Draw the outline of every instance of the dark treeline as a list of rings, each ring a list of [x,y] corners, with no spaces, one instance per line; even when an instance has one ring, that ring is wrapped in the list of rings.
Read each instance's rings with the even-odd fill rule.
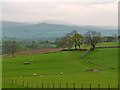
[[[69,33],[68,33],[62,37],[58,38],[54,41],[42,40],[19,40],[7,38],[5,38],[7,37],[3,38],[2,43],[2,54],[10,54],[12,58],[13,56],[14,58],[14,53],[19,51],[23,51],[32,50],[44,48],[58,48],[58,47],[71,50],[74,46],[75,51],[77,49],[81,50],[81,45],[89,45],[92,47],[89,49],[94,50],[95,50],[96,45],[97,43],[106,42],[114,42],[118,41],[118,37],[120,37],[116,35],[108,36],[102,36],[101,33],[94,31],[89,31],[87,32],[83,35],[77,32],[77,31],[73,31]]]
[[[6,38],[2,40],[2,54],[10,54],[12,58],[13,56],[14,58],[14,53],[16,52],[23,51],[34,50],[44,48],[55,48],[56,47],[54,43],[54,42],[46,40],[19,40],[7,38]]]

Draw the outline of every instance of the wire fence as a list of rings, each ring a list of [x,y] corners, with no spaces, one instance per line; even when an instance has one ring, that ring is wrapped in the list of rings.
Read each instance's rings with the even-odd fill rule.
[[[57,89],[55,90],[60,89],[70,90],[68,89],[76,90],[95,90],[93,89],[98,90],[119,90],[119,83],[116,88],[112,88],[110,84],[108,84],[106,88],[102,88],[101,84],[98,84],[96,88],[92,87],[92,84],[88,84],[90,85],[86,88],[83,83],[79,85],[79,88],[74,82],[72,83],[67,83],[69,82],[65,83],[64,83],[64,87],[63,84],[63,83],[61,83],[57,84],[57,87],[56,84],[57,83],[50,83],[52,84],[48,83],[42,83],[44,82],[40,83],[36,82],[35,84],[35,82],[23,81],[18,80],[11,78],[2,78],[2,81],[3,85],[6,84],[10,85],[9,88],[35,88],[33,89],[37,88],[38,90],[38,88],[43,89]],[[3,89],[4,90],[4,88],[5,88],[7,87],[3,87]]]

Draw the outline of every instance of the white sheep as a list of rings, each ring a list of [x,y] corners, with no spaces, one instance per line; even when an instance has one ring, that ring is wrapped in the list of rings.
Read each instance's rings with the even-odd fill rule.
[[[41,78],[43,75],[40,75]]]
[[[60,75],[63,75],[65,73],[61,72]]]
[[[35,74],[34,72],[33,76],[37,76],[36,72]]]

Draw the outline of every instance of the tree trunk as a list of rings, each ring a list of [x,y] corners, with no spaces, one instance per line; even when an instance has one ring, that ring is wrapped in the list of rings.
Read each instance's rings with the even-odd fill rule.
[[[77,48],[77,44],[75,42],[75,51]]]
[[[69,50],[71,50],[71,47],[69,47]]]
[[[95,45],[92,45],[92,49],[90,50],[95,50]]]
[[[77,46],[79,46],[79,50],[81,50],[80,45]]]
[[[15,57],[14,56],[14,52],[11,52],[11,58]]]

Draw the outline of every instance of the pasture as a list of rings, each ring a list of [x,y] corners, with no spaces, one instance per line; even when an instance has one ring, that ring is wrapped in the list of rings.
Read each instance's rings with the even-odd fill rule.
[[[116,46],[120,45],[120,43],[118,42],[101,42],[103,43],[99,43],[95,46],[98,47],[111,46]],[[82,48],[90,49],[91,47],[91,46],[86,44],[84,45],[85,44],[81,45],[81,49]]]
[[[93,85],[91,86],[95,88],[98,87],[98,84],[101,84],[101,87],[105,88],[108,87],[108,83],[109,85],[110,83],[111,87],[116,88],[118,84],[118,49],[116,48],[106,48],[102,49],[97,49],[94,51],[89,53],[89,54],[82,58],[80,57],[86,52],[84,51],[62,51],[54,52],[43,54],[39,54],[16,56],[13,58],[7,57],[3,57],[2,63],[3,69],[3,78],[7,81],[3,83],[3,88],[10,87],[14,87],[12,88],[19,87],[23,87],[21,82],[28,82],[28,86],[31,87],[36,87],[36,85],[41,88],[41,83],[44,83],[44,86],[46,89],[48,82],[50,87],[52,88],[52,84],[55,83],[55,88],[59,87],[60,82],[62,84],[60,85],[64,88],[66,87],[66,83],[70,83],[68,85],[68,87],[73,87],[72,84],[75,83],[76,85],[76,87],[80,87],[81,84],[84,84],[84,87],[88,88],[90,83],[91,84]],[[9,79],[11,79],[14,81],[18,81],[18,84],[15,84],[11,86],[9,83]],[[30,64],[26,65],[25,66],[24,62],[30,62]],[[90,70],[92,69],[93,71]]]

